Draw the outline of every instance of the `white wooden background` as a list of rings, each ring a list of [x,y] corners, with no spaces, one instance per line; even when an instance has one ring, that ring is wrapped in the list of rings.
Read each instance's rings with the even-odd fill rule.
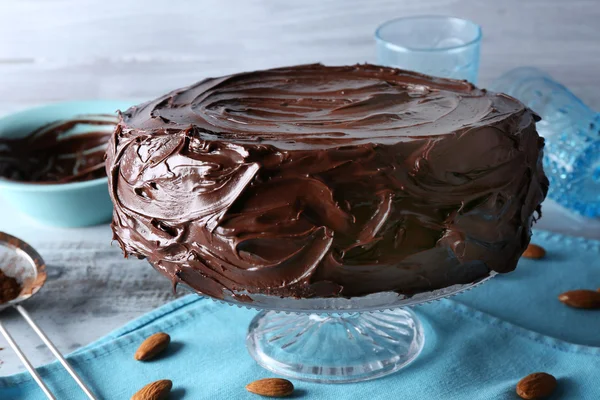
[[[481,24],[484,32],[480,77],[483,86],[507,70],[522,65],[536,66],[548,71],[593,107],[600,108],[600,2],[595,0],[289,0],[167,0],[0,0],[0,115],[36,104],[68,99],[106,98],[119,99],[148,99],[205,77],[245,70],[319,61],[330,65],[374,61],[373,31],[381,22],[394,17],[421,14],[444,14],[469,18]],[[21,217],[0,201],[0,229],[19,236],[35,245],[49,264],[50,279],[42,292],[26,304],[34,316],[64,352],[69,352],[105,334],[129,320],[173,299],[169,284],[143,262],[122,260],[118,249],[110,246],[109,226],[72,230],[59,230],[40,226]],[[549,203],[541,227],[583,235],[600,237],[600,221],[584,221]],[[31,331],[8,310],[0,315],[38,366],[52,359]],[[23,370],[7,345],[0,341],[0,376]]]

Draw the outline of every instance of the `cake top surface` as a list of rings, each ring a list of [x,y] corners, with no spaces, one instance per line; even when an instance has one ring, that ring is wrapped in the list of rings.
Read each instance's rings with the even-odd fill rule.
[[[209,78],[190,86],[173,91],[155,100],[133,107],[122,113],[122,128],[147,131],[196,127],[205,139],[269,144],[288,149],[341,146],[368,142],[377,143],[391,143],[416,138],[449,134],[460,130],[493,124],[525,109],[522,103],[511,97],[478,89],[468,82],[432,77],[408,71],[365,64],[350,66],[326,66],[319,64],[311,64],[230,75],[218,78]]]

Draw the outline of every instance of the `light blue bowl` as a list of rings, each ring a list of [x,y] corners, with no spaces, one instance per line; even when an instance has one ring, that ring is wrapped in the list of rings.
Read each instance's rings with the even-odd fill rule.
[[[45,224],[63,227],[77,227],[94,225],[110,221],[113,207],[109,196],[107,177],[87,181],[61,184],[40,184],[16,182],[0,179],[0,196],[16,209]],[[9,115],[0,119],[0,137],[16,138],[25,136],[37,128],[54,121],[72,118],[82,114],[112,114],[119,110],[124,110],[132,106],[131,102],[98,100],[57,103],[30,109]]]

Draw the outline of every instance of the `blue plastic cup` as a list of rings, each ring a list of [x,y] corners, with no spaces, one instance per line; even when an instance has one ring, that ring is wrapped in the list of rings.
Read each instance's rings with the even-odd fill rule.
[[[375,33],[377,53],[377,62],[381,65],[389,66],[441,77],[466,80],[476,84],[478,75],[480,50],[480,45],[482,34],[480,26],[470,21],[454,17],[438,16],[417,16],[390,20],[379,27]]]

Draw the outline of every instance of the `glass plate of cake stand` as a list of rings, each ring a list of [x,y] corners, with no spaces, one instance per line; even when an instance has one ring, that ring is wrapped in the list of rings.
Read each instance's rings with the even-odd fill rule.
[[[279,375],[299,380],[323,383],[343,383],[358,382],[378,378],[395,372],[413,362],[423,349],[425,338],[422,326],[416,314],[411,310],[411,306],[444,298],[472,288],[486,281],[496,274],[492,272],[487,276],[473,283],[450,286],[442,289],[408,296],[400,295],[394,292],[384,292],[353,298],[317,298],[299,299],[253,294],[248,294],[253,301],[240,301],[248,298],[241,293],[224,297],[221,301],[233,305],[261,310],[250,323],[246,340],[247,348],[250,354],[262,367]]]

